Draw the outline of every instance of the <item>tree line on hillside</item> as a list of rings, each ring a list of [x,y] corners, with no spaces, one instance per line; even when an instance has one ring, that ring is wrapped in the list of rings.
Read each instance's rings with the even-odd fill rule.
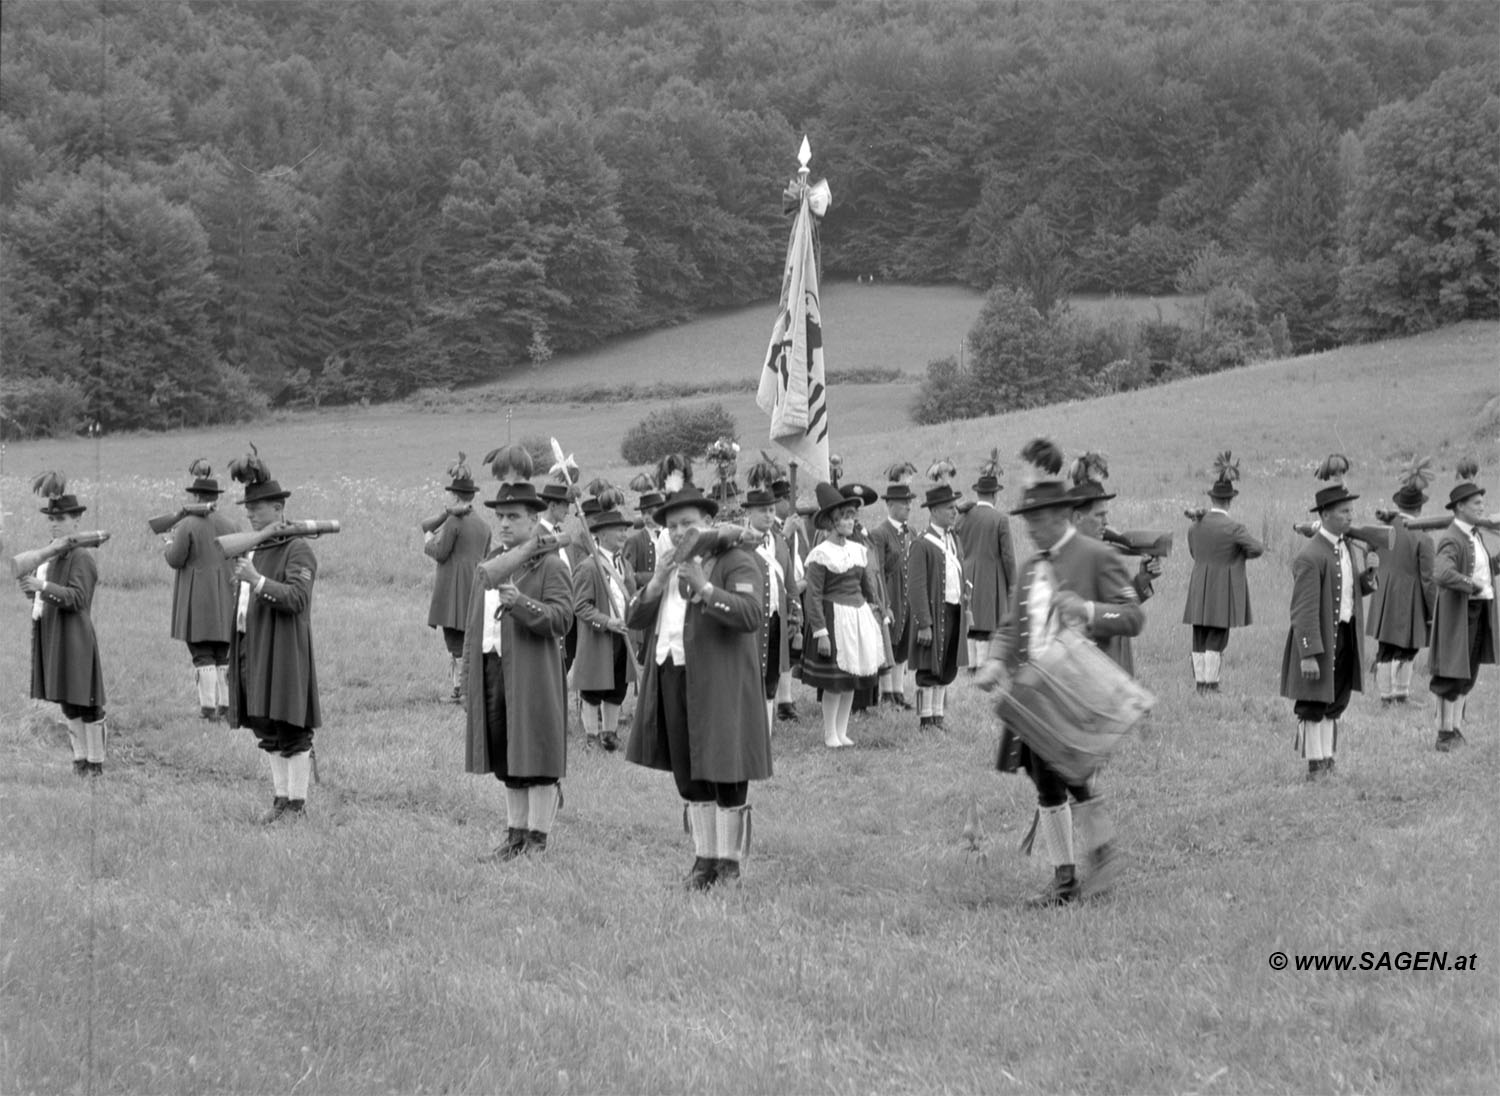
[[[0,391],[7,434],[54,431],[93,418],[112,428],[168,428],[254,414],[271,405],[380,400],[546,366],[552,355],[775,293],[786,239],[778,201],[801,132],[813,135],[815,174],[829,176],[836,199],[822,229],[824,276],[1017,287],[1043,316],[1067,292],[1169,293],[1195,265],[1230,272],[1213,290],[1298,350],[1497,313],[1500,118],[1493,5],[1375,0],[1309,5],[946,0],[775,2],[396,0],[338,3],[289,0],[11,0],[0,12]]]

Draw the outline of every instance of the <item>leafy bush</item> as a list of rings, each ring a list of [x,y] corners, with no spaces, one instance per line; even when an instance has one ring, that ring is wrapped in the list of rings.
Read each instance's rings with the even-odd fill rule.
[[[76,430],[85,421],[87,401],[81,387],[73,380],[48,377],[20,378],[0,380],[0,438],[7,440],[56,436]]]
[[[720,437],[735,438],[736,429],[734,421],[721,403],[717,402],[696,408],[673,407],[654,412],[626,432],[621,443],[621,456],[632,465],[651,464],[670,452],[685,452],[697,456]]]

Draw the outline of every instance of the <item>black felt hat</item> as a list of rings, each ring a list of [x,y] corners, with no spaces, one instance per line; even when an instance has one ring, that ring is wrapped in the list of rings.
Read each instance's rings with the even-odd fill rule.
[[[688,485],[678,491],[669,495],[664,501],[652,514],[653,520],[659,525],[665,525],[667,518],[673,510],[692,505],[703,511],[706,517],[712,518],[718,513],[719,505],[716,501],[703,495],[697,487]]]
[[[1335,483],[1318,491],[1315,497],[1315,504],[1309,512],[1318,512],[1335,505],[1356,500],[1361,496],[1349,493],[1346,487],[1341,483]]]
[[[1071,490],[1066,487],[1062,480],[1040,480],[1025,489],[1020,504],[1010,510],[1010,514],[1017,515],[1053,508],[1062,507],[1073,508],[1076,500]]]
[[[616,527],[630,527],[632,522],[617,510],[609,509],[599,511],[588,516],[587,522],[590,532],[597,532],[607,528]]]
[[[1094,480],[1086,480],[1072,487],[1069,493],[1072,497],[1075,507],[1087,506],[1099,501],[1106,501],[1116,498],[1116,494],[1105,491],[1103,485]]]
[[[767,507],[773,506],[776,500],[773,492],[762,488],[751,488],[741,501],[744,508]]]
[[[956,503],[961,496],[960,492],[955,492],[950,483],[942,483],[928,490],[922,503],[923,507],[930,510],[937,507]]]
[[[47,498],[47,504],[39,509],[42,514],[49,516],[62,516],[77,515],[86,512],[87,507],[79,502],[75,495],[69,494],[61,494]]]
[[[1458,483],[1450,492],[1449,501],[1445,504],[1445,508],[1451,511],[1464,501],[1477,495],[1482,496],[1486,494],[1485,490],[1471,481]]]
[[[488,500],[483,504],[488,508],[497,509],[501,506],[515,504],[523,506],[534,512],[539,512],[547,509],[547,503],[539,497],[533,484],[523,481],[501,483],[494,500]]]
[[[831,519],[833,512],[844,507],[852,506],[857,508],[863,505],[862,499],[856,496],[847,495],[830,483],[820,482],[815,487],[815,495],[817,507],[815,511],[815,524],[820,524]]]

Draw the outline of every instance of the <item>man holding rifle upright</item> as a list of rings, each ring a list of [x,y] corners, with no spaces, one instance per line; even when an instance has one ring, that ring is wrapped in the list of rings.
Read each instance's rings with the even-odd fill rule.
[[[436,574],[427,623],[430,628],[440,629],[450,658],[450,702],[459,703],[461,692],[461,667],[465,638],[466,621],[476,565],[488,554],[491,542],[490,532],[482,517],[473,512],[473,499],[477,490],[463,452],[459,452],[459,460],[449,468],[450,481],[445,490],[445,508],[441,515],[424,523],[424,553],[436,561]]]
[[[164,557],[174,572],[171,637],[185,642],[193,664],[201,719],[218,721],[229,714],[228,663],[236,587],[231,566],[217,543],[217,537],[239,531],[236,523],[215,509],[222,490],[208,462],[200,457],[190,465],[189,472],[194,478],[186,490],[191,500],[165,537]]]
[[[273,805],[261,819],[264,824],[303,817],[310,779],[314,731],[321,723],[310,623],[313,587],[318,564],[310,544],[299,535],[265,541],[234,563],[238,594],[230,654],[230,727],[249,727],[267,756],[273,780]],[[252,445],[251,455],[230,463],[230,476],[245,485],[242,499],[251,529],[258,533],[281,522],[289,491],[282,489]]]

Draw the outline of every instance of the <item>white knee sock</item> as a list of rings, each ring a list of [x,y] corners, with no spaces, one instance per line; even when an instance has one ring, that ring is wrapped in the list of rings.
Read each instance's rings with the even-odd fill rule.
[[[1101,796],[1096,795],[1084,801],[1073,803],[1071,807],[1074,824],[1086,855],[1114,839],[1114,829],[1111,818],[1105,809]]]
[[[506,820],[507,828],[523,830],[527,829],[529,809],[529,788],[515,788],[505,787],[506,807]]]
[[[1393,675],[1393,694],[1395,698],[1402,699],[1409,697],[1413,670],[1413,662],[1409,660],[1402,660],[1395,663]]]
[[[932,714],[936,717],[943,717],[945,714],[945,709],[947,686],[935,686],[932,691],[933,696],[932,701],[933,709]]]
[[[842,745],[838,731],[839,698],[841,694],[836,694],[825,690],[821,703],[825,736],[825,747],[836,748]]]
[[[793,704],[793,679],[789,673],[782,675],[778,683],[776,695],[776,704]]]
[[[620,719],[621,705],[604,702],[600,706],[601,727],[603,732],[610,733],[617,732]]]
[[[67,720],[68,731],[70,743],[75,760],[81,761],[88,759],[85,725],[81,718],[72,718]]]
[[[849,735],[849,725],[854,697],[853,691],[837,694],[838,705],[836,719],[836,729],[839,742],[841,746],[852,746],[853,742]]]
[[[287,784],[285,793],[290,801],[305,801],[307,797],[311,768],[311,753],[307,750],[285,759]]]
[[[528,796],[528,805],[526,829],[545,834],[550,832],[558,809],[559,789],[557,783],[530,787],[526,789]]]
[[[1191,652],[1191,658],[1195,682],[1201,684],[1206,681],[1204,664],[1205,662],[1205,656],[1204,652]]]
[[[271,753],[267,755],[271,771],[274,795],[279,798],[288,798],[289,777],[288,772],[288,759],[277,753]]]
[[[1334,758],[1336,752],[1339,724],[1337,720],[1325,720],[1322,725],[1322,745],[1324,758]]]
[[[1323,749],[1323,721],[1302,721],[1300,725],[1302,744],[1302,757],[1309,761],[1322,760],[1325,756]]]
[[[934,698],[933,698],[934,688],[918,686],[916,690],[918,714],[920,718],[927,718],[933,715]]]
[[[1388,700],[1393,697],[1394,689],[1394,664],[1389,661],[1381,661],[1376,663],[1375,670],[1375,675],[1377,690],[1381,699]]]
[[[101,763],[105,760],[106,748],[105,742],[106,736],[106,727],[103,721],[84,723],[83,727],[87,754],[87,760],[93,763]]]
[[[1054,867],[1075,864],[1071,815],[1069,805],[1065,803],[1060,806],[1039,808],[1038,833]]]
[[[716,808],[716,822],[715,855],[718,859],[741,862],[749,848],[750,808],[747,804],[736,808]]]
[[[196,686],[200,708],[217,709],[217,675],[213,666],[197,666],[194,670]]]
[[[1206,651],[1204,655],[1204,681],[1208,684],[1218,684],[1220,679],[1221,657],[1220,652]]]
[[[895,663],[890,670],[891,684],[891,691],[904,698],[906,689],[907,663],[903,660]]]
[[[228,665],[219,665],[214,668],[216,680],[216,699],[217,707],[227,709],[229,705]]]
[[[707,802],[687,802],[686,807],[689,831],[692,837],[695,857],[712,859],[717,857],[717,830],[716,826],[717,808],[713,801]]]

